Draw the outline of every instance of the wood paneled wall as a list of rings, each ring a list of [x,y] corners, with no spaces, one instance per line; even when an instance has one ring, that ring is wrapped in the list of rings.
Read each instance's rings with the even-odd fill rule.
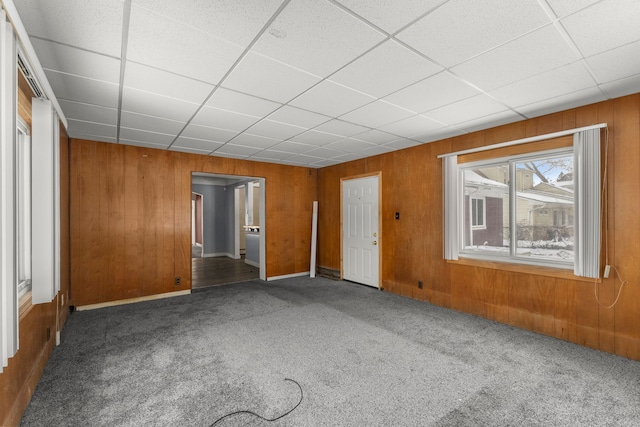
[[[382,287],[387,291],[502,322],[601,350],[640,360],[640,262],[640,196],[640,94],[629,96],[419,146],[378,156],[320,169],[318,175],[319,220],[318,267],[327,269],[340,270],[340,178],[381,171],[382,175],[382,218],[384,233],[382,240]],[[628,283],[623,290],[619,301],[611,310],[603,307],[612,303],[621,285],[613,273],[599,285],[601,305],[594,299],[594,281],[579,280],[571,274],[557,275],[542,269],[504,269],[499,264],[483,263],[447,262],[443,260],[442,237],[442,166],[439,154],[585,126],[602,122],[608,123],[608,227],[606,233],[609,250],[609,263],[617,268]],[[417,280],[424,281],[424,289],[418,289]],[[393,218],[396,211],[400,212],[400,221]]]
[[[56,342],[56,332],[61,330],[68,316],[69,268],[69,161],[68,157],[69,147],[68,136],[61,123],[60,138],[60,188],[61,254],[60,261],[61,267],[60,292],[52,302],[32,306],[28,303],[22,308],[19,323],[19,349],[15,356],[9,360],[8,365],[0,375],[0,426],[18,426],[21,417],[28,404]],[[19,92],[18,97],[18,113],[31,129],[31,101],[33,93],[21,73],[18,73]],[[34,264],[33,269],[39,268]]]
[[[317,172],[313,169],[198,155],[186,153],[71,139],[71,299],[73,305],[80,306],[191,289],[191,172],[200,172],[265,178],[266,203],[266,276],[271,277],[306,272],[309,268],[312,204],[316,197]],[[181,277],[181,285],[175,285],[175,277]]]

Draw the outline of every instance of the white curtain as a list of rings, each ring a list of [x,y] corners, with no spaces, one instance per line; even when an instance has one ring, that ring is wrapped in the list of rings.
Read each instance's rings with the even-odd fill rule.
[[[15,232],[16,228],[15,205],[15,162],[16,118],[16,94],[17,60],[16,39],[11,25],[7,20],[4,10],[0,10],[0,91],[1,95],[0,100],[0,354],[0,373],[8,364],[8,358],[13,357],[18,349],[18,312]]]
[[[458,188],[459,184],[459,175],[456,155],[451,155],[443,158],[443,169],[444,199],[443,204],[444,210],[443,214],[444,226],[444,258],[448,260],[457,260],[459,251],[459,223],[458,219],[459,211],[459,192]]]
[[[575,228],[574,237],[575,256],[574,275],[592,278],[599,278],[600,243],[600,129],[592,129],[574,133],[574,189],[575,207],[574,224]]]

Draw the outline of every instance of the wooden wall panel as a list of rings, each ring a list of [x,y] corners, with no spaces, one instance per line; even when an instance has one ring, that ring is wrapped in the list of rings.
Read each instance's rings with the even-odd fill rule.
[[[384,261],[382,275],[385,279],[385,289],[395,293],[478,315],[623,356],[640,360],[640,329],[636,316],[640,309],[639,265],[640,213],[640,94],[624,97],[423,145],[371,158],[325,168],[318,171],[318,189],[321,212],[319,223],[319,265],[325,268],[339,270],[339,191],[341,178],[372,172],[372,166],[383,175],[385,212],[401,211],[401,221],[387,220],[393,231],[393,240],[385,240],[384,256],[390,255],[392,262]],[[624,287],[620,300],[614,308],[606,308],[599,305],[594,296],[594,282],[575,279],[564,275],[551,276],[528,269],[520,272],[444,261],[442,257],[442,169],[438,154],[477,147],[594,124],[608,122],[610,142],[608,172],[608,239],[610,264],[615,265],[629,285]],[[612,304],[621,283],[612,277],[598,285],[603,305]],[[416,281],[425,276],[425,290],[417,292]]]
[[[19,349],[15,356],[8,360],[8,366],[4,368],[0,376],[0,425],[5,426],[18,425],[23,412],[28,404],[56,342],[56,332],[62,328],[68,316],[68,299],[70,278],[69,201],[69,143],[67,134],[61,123],[59,144],[60,146],[60,291],[53,301],[45,304],[29,305],[22,309],[19,320]],[[18,114],[31,128],[31,101],[33,94],[21,73],[18,73],[19,84],[18,95]],[[34,265],[34,269],[39,267]]]
[[[73,139],[71,143],[71,165],[72,187],[71,191],[72,245],[72,304],[80,306],[191,289],[191,173],[198,172],[264,177],[266,181],[266,215],[267,277],[301,273],[309,270],[312,202],[317,199],[317,172],[312,169],[205,156]],[[175,277],[181,277],[181,285],[175,285]]]

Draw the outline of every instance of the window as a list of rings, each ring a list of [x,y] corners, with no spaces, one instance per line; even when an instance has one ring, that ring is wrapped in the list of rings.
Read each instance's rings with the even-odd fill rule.
[[[22,296],[31,290],[31,145],[27,127],[19,121],[17,128],[16,153],[16,222],[17,226],[16,241],[18,292],[18,297]]]
[[[484,198],[472,197],[471,200],[471,225],[472,229],[485,229],[485,216],[486,214],[484,206],[485,202]]]
[[[446,259],[453,260],[463,257],[567,268],[573,268],[574,274],[586,277],[599,277],[600,219],[600,127],[596,126],[575,130],[571,137],[501,150],[506,146],[520,144],[519,142],[498,144],[494,151],[491,147],[482,153],[473,150],[441,156],[444,160],[444,251]]]

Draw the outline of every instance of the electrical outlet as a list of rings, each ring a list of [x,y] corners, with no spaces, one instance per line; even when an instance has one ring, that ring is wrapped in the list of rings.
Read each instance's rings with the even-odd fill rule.
[[[175,277],[175,285],[177,286],[181,284],[181,277]]]
[[[418,281],[418,287],[419,289],[423,289],[423,281]]]
[[[603,277],[605,278],[609,278],[611,265],[606,265],[603,273]]]

